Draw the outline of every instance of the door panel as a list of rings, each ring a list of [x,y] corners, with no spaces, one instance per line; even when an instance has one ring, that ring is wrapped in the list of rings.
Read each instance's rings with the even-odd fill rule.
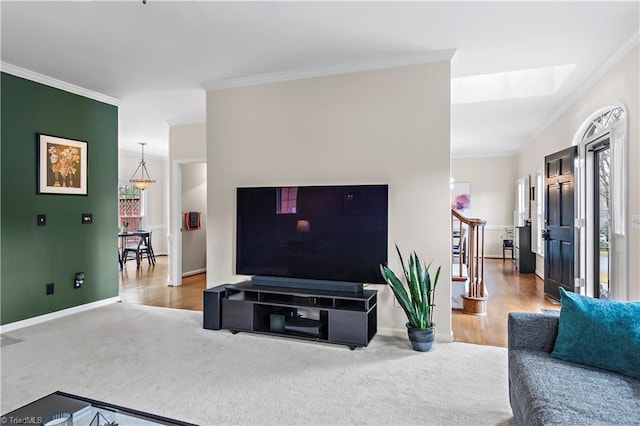
[[[573,181],[569,182],[564,182],[560,184],[560,202],[562,203],[562,207],[559,212],[560,216],[560,225],[563,229],[570,229],[572,230],[574,222],[574,190]]]
[[[546,204],[544,237],[545,241],[545,277],[544,292],[552,297],[559,300],[560,296],[559,289],[560,285],[568,291],[573,291],[574,287],[575,240],[574,223],[574,190],[574,163],[577,152],[577,147],[572,147],[545,157],[545,200]]]

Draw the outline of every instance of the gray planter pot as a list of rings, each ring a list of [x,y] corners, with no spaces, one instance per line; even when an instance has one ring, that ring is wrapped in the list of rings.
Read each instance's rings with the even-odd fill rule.
[[[420,329],[411,327],[408,322],[406,325],[410,341],[414,350],[424,352],[431,350],[435,339],[435,325],[429,328],[425,329]]]

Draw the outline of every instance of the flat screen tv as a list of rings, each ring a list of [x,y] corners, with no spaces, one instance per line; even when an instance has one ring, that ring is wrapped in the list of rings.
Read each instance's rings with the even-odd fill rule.
[[[385,283],[379,269],[380,264],[386,264],[388,244],[388,185],[358,185],[350,186],[245,187],[237,189],[237,221],[236,274],[359,283]]]

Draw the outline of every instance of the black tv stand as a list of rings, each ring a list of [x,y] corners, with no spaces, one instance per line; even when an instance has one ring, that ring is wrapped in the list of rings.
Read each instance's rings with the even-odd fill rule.
[[[230,284],[205,290],[203,327],[207,329],[226,329],[235,334],[240,331],[281,336],[300,339],[346,345],[352,349],[367,346],[377,331],[377,290],[364,289],[359,292],[344,292],[314,289],[280,287],[261,284],[257,285],[251,280],[237,284]]]

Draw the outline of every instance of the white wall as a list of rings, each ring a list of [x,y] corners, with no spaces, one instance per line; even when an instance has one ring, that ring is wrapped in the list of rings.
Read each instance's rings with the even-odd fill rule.
[[[506,237],[505,227],[513,228],[513,211],[515,207],[515,183],[517,179],[518,159],[517,155],[512,156],[457,158],[452,159],[452,176],[456,182],[471,182],[471,217],[486,220],[485,233],[485,257],[502,257],[502,236]],[[512,253],[507,252],[508,257]]]
[[[394,269],[400,269],[393,244],[397,243],[405,253],[415,249],[421,257],[443,267],[436,298],[435,320],[439,340],[451,340],[450,237],[449,181],[450,173],[450,65],[448,61],[246,87],[208,91],[207,99],[208,204],[207,287],[238,281],[242,278],[234,275],[235,231],[235,188],[239,186],[341,184],[368,184],[381,183],[389,185],[389,265]],[[388,286],[380,285],[378,299],[378,329],[380,334],[401,333],[406,337],[404,313],[394,302]]]
[[[182,212],[201,212],[201,229],[188,231],[183,226],[182,239],[182,272],[183,276],[199,273],[206,271],[206,178],[207,172],[206,163],[196,163],[182,165]]]
[[[156,255],[167,254],[168,250],[167,243],[167,197],[166,199],[168,184],[168,160],[155,157],[151,157],[145,154],[145,160],[147,169],[151,178],[157,181],[149,188],[145,190],[145,227],[149,230],[153,231],[152,243],[154,251]],[[140,153],[137,154],[124,151],[119,151],[118,174],[120,179],[128,180],[132,175],[140,163]],[[117,194],[115,187],[114,194]]]
[[[598,109],[616,102],[621,102],[625,105],[628,115],[628,186],[627,190],[628,206],[627,211],[628,231],[628,281],[627,298],[631,300],[640,300],[640,230],[630,228],[631,216],[640,214],[640,146],[640,107],[639,103],[640,93],[639,45],[637,43],[622,57],[591,87],[534,139],[521,150],[519,157],[519,174],[535,174],[536,169],[543,168],[544,156],[571,146],[575,134],[579,127],[590,115]],[[538,256],[537,270],[544,270],[542,258]]]
[[[169,263],[168,284],[175,286],[180,285],[182,280],[182,225],[183,221],[182,196],[182,169],[185,165],[193,163],[205,163],[207,154],[206,139],[206,123],[197,123],[196,124],[174,125],[169,128],[169,175],[170,179],[169,194]]]
[[[206,140],[206,123],[195,123],[193,124],[176,125],[170,126],[169,133],[169,156],[170,160],[188,160],[205,158],[207,153]]]

